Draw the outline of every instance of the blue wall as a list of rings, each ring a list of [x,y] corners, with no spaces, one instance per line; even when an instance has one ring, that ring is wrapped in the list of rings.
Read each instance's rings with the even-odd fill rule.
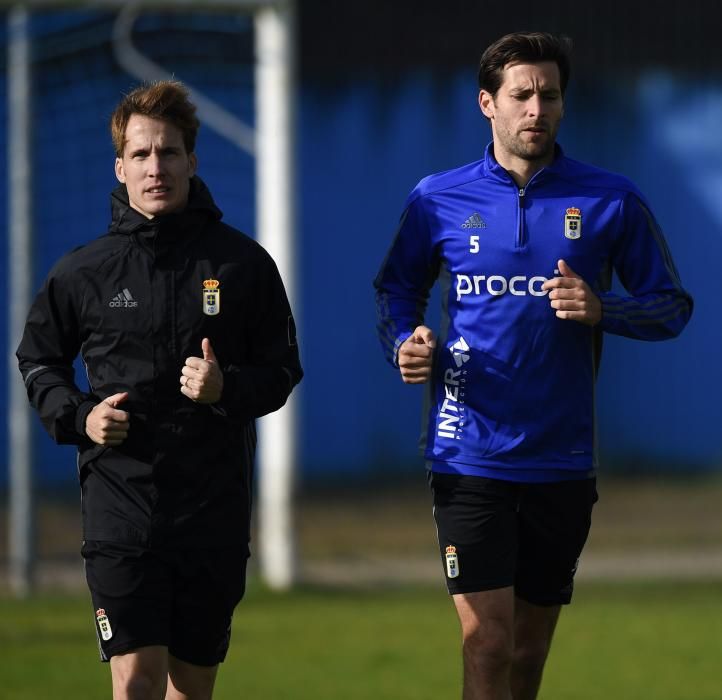
[[[299,296],[295,301],[305,378],[300,390],[301,462],[304,477],[349,476],[420,468],[415,450],[420,420],[420,389],[404,386],[383,359],[376,336],[372,281],[390,243],[406,194],[423,175],[477,159],[490,136],[477,108],[474,74],[462,71],[445,76],[419,71],[397,82],[355,79],[337,90],[307,82],[299,86]],[[717,395],[722,385],[722,332],[717,305],[722,296],[722,280],[717,269],[722,261],[722,81],[694,82],[654,72],[624,84],[602,81],[592,87],[571,85],[560,141],[570,155],[630,176],[647,195],[665,231],[684,282],[697,301],[693,321],[680,339],[654,345],[610,337],[606,340],[598,393],[602,452],[606,463],[683,470],[722,469],[721,410]],[[36,157],[37,285],[60,253],[103,232],[108,220],[107,193],[113,185],[112,154],[105,124],[116,98],[135,82],[115,67],[85,61],[69,63],[38,82]],[[254,226],[253,163],[205,129],[199,140],[200,169],[230,223],[252,234]],[[73,448],[56,448],[38,428],[38,472],[45,482],[72,480],[75,473]],[[253,119],[248,73],[238,69],[230,85],[208,85],[206,90],[246,120]],[[180,79],[200,81],[205,73],[173,56],[169,47],[164,59]],[[0,421],[0,485],[6,478],[6,425]],[[9,354],[6,307],[0,309],[0,345]],[[7,220],[5,171],[0,176],[0,216]],[[5,80],[0,81],[0,117],[5,121]],[[0,268],[7,279],[6,245],[0,250]],[[7,376],[0,374],[0,401],[7,395]],[[5,156],[4,130],[0,155]]]

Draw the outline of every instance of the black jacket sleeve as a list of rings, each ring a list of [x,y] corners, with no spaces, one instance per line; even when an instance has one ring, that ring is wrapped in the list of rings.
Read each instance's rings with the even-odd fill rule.
[[[53,439],[60,444],[82,444],[90,440],[85,433],[85,419],[98,400],[80,389],[75,383],[73,363],[79,351],[81,343],[78,320],[78,292],[64,272],[69,266],[62,260],[51,272],[36,297],[29,312],[22,339],[16,353],[19,363],[19,367],[31,403],[37,411],[44,426]]]
[[[248,420],[268,414],[283,406],[295,385],[299,383],[303,376],[298,350],[295,323],[283,284],[276,266],[270,256],[264,251],[257,270],[255,303],[249,311],[249,325],[247,329],[249,341],[248,361],[242,365],[222,365],[224,383],[221,401],[214,407],[231,417]]]

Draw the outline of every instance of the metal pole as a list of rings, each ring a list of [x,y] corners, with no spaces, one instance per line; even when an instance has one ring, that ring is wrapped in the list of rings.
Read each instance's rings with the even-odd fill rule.
[[[294,308],[298,312],[298,292],[296,285],[294,246],[296,218],[295,206],[294,109],[294,6],[290,1],[259,9],[255,16],[256,54],[256,145],[257,233],[259,242],[272,256],[276,262]],[[271,588],[281,590],[290,588],[296,577],[295,544],[292,522],[297,420],[296,400],[293,396],[282,410],[261,419],[259,447],[259,528],[261,574]]]
[[[113,51],[118,64],[131,75],[148,82],[173,79],[173,74],[141,53],[134,45],[132,36],[133,26],[145,6],[140,0],[126,3],[119,12],[113,28]],[[253,128],[247,125],[188,83],[184,82],[190,93],[190,98],[197,108],[197,114],[204,127],[208,127],[251,156],[255,156],[255,134]]]
[[[25,8],[19,5],[12,8],[8,14],[8,102],[9,230],[8,268],[9,288],[8,369],[9,404],[8,420],[10,489],[9,556],[9,584],[16,597],[26,597],[32,591],[34,555],[31,416],[25,390],[18,371],[14,350],[21,338],[28,309],[31,302],[33,278],[31,261],[32,249],[31,190],[31,93],[29,15]]]

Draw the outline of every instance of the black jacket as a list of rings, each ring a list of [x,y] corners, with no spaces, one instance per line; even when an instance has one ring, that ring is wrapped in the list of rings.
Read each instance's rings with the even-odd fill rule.
[[[223,547],[248,542],[252,464],[256,441],[254,419],[280,408],[302,376],[293,319],[282,282],[272,259],[260,245],[220,221],[221,214],[201,180],[192,178],[188,207],[181,213],[147,219],[129,206],[125,186],[118,187],[111,195],[112,221],[108,234],[67,254],[54,266],[32,305],[17,355],[29,397],[50,435],[59,443],[76,443],[83,500],[84,539],[184,547]],[[201,339],[209,337],[225,379],[221,400],[213,405],[195,403],[181,393],[179,380],[186,357],[202,357]],[[117,449],[96,445],[85,434],[85,419],[94,405],[121,390],[129,392],[129,399],[118,407],[131,413],[128,438]],[[90,393],[80,391],[74,380],[73,361],[80,352],[87,371]],[[217,280],[216,315],[208,315],[203,282]]]

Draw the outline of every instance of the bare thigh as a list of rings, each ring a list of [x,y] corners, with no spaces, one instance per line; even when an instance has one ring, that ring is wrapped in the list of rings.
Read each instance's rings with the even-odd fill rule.
[[[200,666],[188,663],[169,655],[168,678],[168,686],[165,700],[211,700],[218,667],[218,665],[212,666]]]
[[[134,700],[142,698],[146,700],[162,700],[165,694],[168,670],[168,654],[167,647],[161,646],[147,646],[125,653],[112,656],[110,662],[113,690],[113,700]]]

